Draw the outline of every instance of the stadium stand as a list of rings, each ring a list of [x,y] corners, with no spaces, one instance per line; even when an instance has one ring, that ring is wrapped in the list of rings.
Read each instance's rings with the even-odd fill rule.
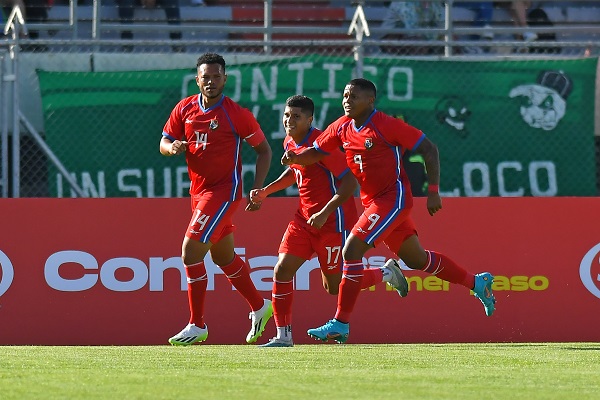
[[[183,40],[212,39],[263,40],[263,34],[260,30],[264,25],[264,2],[260,0],[207,0],[204,7],[193,6],[190,0],[182,0],[181,7]],[[273,40],[315,40],[348,39],[346,31],[356,10],[351,1],[309,0],[305,1],[273,0],[272,19],[274,30],[272,36]],[[534,7],[538,6],[545,11],[554,26],[537,28],[539,32],[546,32],[550,29],[555,30],[556,40],[560,42],[594,40],[600,39],[600,1],[585,1],[555,2],[534,2]],[[42,30],[40,38],[68,39],[72,38],[91,39],[93,31],[93,7],[88,0],[84,0],[76,8],[77,24],[69,26],[69,7],[64,0],[59,0],[49,11],[48,23],[31,25]],[[163,10],[136,8],[135,19],[139,26],[134,30],[136,39],[157,40],[168,40],[168,31],[174,27],[167,28]],[[117,10],[114,0],[105,0],[100,9],[101,24],[95,35],[103,39],[119,39]],[[513,26],[509,12],[504,7],[497,7],[494,12],[493,25],[496,40],[515,40],[510,30]],[[367,1],[364,6],[365,14],[372,32],[377,33],[386,12],[385,2]],[[474,16],[473,11],[455,6],[452,11],[453,24],[455,28],[469,28]],[[244,31],[243,27],[253,28]],[[142,25],[146,26],[145,32]]]

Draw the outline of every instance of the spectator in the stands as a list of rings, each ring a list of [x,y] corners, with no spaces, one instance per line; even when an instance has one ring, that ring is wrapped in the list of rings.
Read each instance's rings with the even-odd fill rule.
[[[468,9],[474,12],[475,14],[472,24],[472,26],[476,27],[480,27],[486,29],[491,28],[494,6],[492,1],[485,1],[483,2],[455,2],[454,5],[460,7]],[[481,34],[476,36],[486,39],[491,40],[494,38],[494,33],[488,30],[484,30]]]
[[[554,24],[543,9],[538,7],[531,10],[527,16],[527,22],[530,27],[552,27]],[[556,54],[561,52],[561,47],[549,46],[547,47],[530,47],[529,51],[530,53],[547,54],[555,53]],[[556,33],[552,31],[546,32],[541,32],[537,34],[537,41],[542,42],[554,42],[557,40]]]
[[[416,2],[392,1],[389,5],[385,16],[380,28],[389,29],[408,29],[437,28],[442,29],[444,26],[444,4],[440,1],[426,1]],[[434,33],[426,33],[404,32],[398,31],[385,34],[381,39],[388,40],[436,40],[441,39],[441,35]],[[430,54],[442,51],[441,47],[437,49],[430,46],[407,46],[402,47],[392,46],[384,46],[381,50],[386,53],[407,54]]]
[[[494,36],[491,25],[493,16],[494,4],[490,1],[485,2],[458,2],[454,3],[455,6],[468,9],[474,12],[475,14],[472,24],[473,27],[482,28],[482,32],[479,34],[468,35],[470,40],[493,40]],[[462,49],[463,53],[468,54],[479,54],[488,52],[489,48],[485,46],[467,46]]]
[[[505,7],[509,7],[509,11],[511,15],[514,25],[519,28],[524,28],[528,27],[527,18],[527,10],[531,5],[531,1],[525,1],[516,0],[509,2],[497,2],[498,5]],[[517,39],[521,39],[527,42],[531,42],[537,40],[538,37],[536,33],[531,31],[525,31],[514,35]]]
[[[121,23],[128,24],[132,24],[134,21],[134,11],[135,7],[142,7],[151,9],[158,7],[164,9],[167,21],[168,24],[177,25],[181,23],[179,0],[116,0],[118,8],[118,12]],[[168,34],[172,40],[179,40],[183,37],[181,31],[173,31]],[[133,32],[125,30],[121,32],[121,39],[133,39]],[[183,46],[178,45],[174,45],[172,49],[176,52],[183,52],[184,50]],[[133,47],[127,45],[122,48],[126,51],[132,51]]]

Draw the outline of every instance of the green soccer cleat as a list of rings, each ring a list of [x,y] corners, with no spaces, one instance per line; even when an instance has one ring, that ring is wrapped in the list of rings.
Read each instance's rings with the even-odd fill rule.
[[[344,343],[348,340],[349,332],[349,324],[340,322],[335,319],[332,319],[322,326],[314,329],[309,329],[307,332],[308,335],[316,339],[323,341],[333,340],[339,343]]]
[[[246,340],[247,343],[252,343],[256,342],[258,338],[262,335],[268,321],[273,316],[273,312],[272,301],[265,299],[263,307],[259,310],[250,312],[249,317],[252,321],[252,325],[251,329],[247,335]]]
[[[383,268],[388,269],[391,273],[391,280],[387,284],[396,290],[401,297],[407,297],[409,290],[409,285],[405,277],[402,272],[398,263],[395,259],[390,259],[384,264]]]
[[[176,335],[170,338],[168,341],[171,345],[176,346],[188,346],[193,344],[202,342],[206,340],[208,336],[208,329],[206,324],[204,324],[204,328],[200,328],[193,324],[188,324],[183,330]]]
[[[495,303],[496,301],[492,291],[492,285],[494,280],[494,276],[487,272],[486,272],[475,275],[475,285],[473,289],[474,295],[476,297],[483,303],[485,310],[487,316],[491,316],[495,310]]]

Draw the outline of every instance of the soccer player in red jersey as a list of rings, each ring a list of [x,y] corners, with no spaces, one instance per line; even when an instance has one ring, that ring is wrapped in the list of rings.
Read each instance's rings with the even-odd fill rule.
[[[422,155],[425,161],[429,183],[427,203],[428,212],[432,216],[442,208],[442,203],[438,190],[440,178],[439,156],[437,146],[427,138],[423,132],[398,119],[375,109],[376,87],[371,81],[360,78],[351,80],[345,87],[342,100],[345,115],[328,126],[311,147],[299,154],[292,151],[285,152],[281,161],[283,165],[310,165],[320,160],[331,152],[340,147],[345,151],[346,161],[361,187],[361,200],[365,210],[355,225],[343,249],[343,272],[335,317],[322,326],[308,331],[309,336],[325,341],[331,339],[343,344],[349,337],[349,319],[360,291],[364,268],[362,258],[366,251],[382,242],[411,268],[433,274],[446,281],[459,284],[473,290],[484,306],[486,315],[491,316],[495,309],[495,299],[492,292],[493,276],[489,273],[472,274],[441,253],[423,249],[418,239],[416,229],[410,216],[412,201],[410,185],[401,161],[404,150],[410,150]]]
[[[253,189],[250,194],[251,201],[261,204],[266,197],[295,183],[298,187],[299,197],[299,206],[292,221],[288,225],[279,248],[279,258],[274,270],[272,298],[277,335],[261,347],[293,347],[292,330],[293,277],[303,263],[316,253],[320,265],[324,289],[330,294],[337,295],[342,274],[341,270],[342,260],[341,253],[345,240],[358,218],[355,202],[352,196],[357,187],[357,182],[346,164],[345,157],[340,149],[333,149],[330,154],[317,163],[308,166],[290,165],[275,181],[260,189]],[[312,127],[314,104],[310,98],[300,95],[295,95],[287,99],[282,120],[286,135],[283,143],[284,151],[301,152],[310,146],[322,131]],[[361,288],[366,288],[384,280],[403,295],[407,294],[408,284],[397,264],[388,267],[365,269]]]
[[[221,268],[231,283],[246,300],[251,308],[252,327],[246,338],[247,343],[253,343],[260,337],[273,312],[271,301],[262,297],[251,280],[249,266],[234,250],[234,242],[232,216],[242,200],[241,149],[243,139],[252,147],[257,155],[254,188],[262,187],[270,165],[272,151],[258,123],[250,111],[242,107],[223,94],[227,78],[223,56],[213,53],[206,53],[198,58],[196,82],[201,93],[181,100],[173,109],[164,127],[160,144],[160,153],[166,156],[185,154],[191,184],[190,188],[192,216],[186,231],[182,246],[182,257],[188,281],[188,299],[191,316],[188,325],[180,332],[168,340],[173,345],[189,345],[206,340],[208,336],[208,329],[204,321],[204,307],[207,285],[207,275],[204,263],[205,256],[209,252],[214,263]],[[246,210],[257,210],[261,205],[249,201]]]

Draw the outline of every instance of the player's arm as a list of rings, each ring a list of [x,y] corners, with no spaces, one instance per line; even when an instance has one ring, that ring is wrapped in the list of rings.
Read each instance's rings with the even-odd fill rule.
[[[186,152],[187,147],[187,142],[178,140],[172,141],[167,137],[163,136],[160,142],[160,152],[162,155],[169,156],[181,154]]]
[[[442,202],[439,193],[440,171],[439,151],[436,145],[427,138],[425,137],[421,142],[418,147],[416,147],[415,151],[422,156],[424,160],[428,178],[428,191],[427,206],[429,214],[433,215],[442,208]]]
[[[253,148],[257,155],[255,167],[255,177],[252,189],[256,189],[262,187],[266,178],[270,165],[272,157],[272,150],[267,140],[266,139],[254,147]],[[249,211],[259,210],[261,204],[252,202],[249,195],[246,210]]]
[[[281,161],[281,165],[290,165],[294,164],[305,165],[310,165],[315,163],[323,159],[327,154],[320,152],[313,147],[310,147],[301,152],[297,154],[290,150],[286,151],[283,155]]]
[[[275,180],[263,188],[255,189],[250,190],[250,198],[251,202],[257,203],[261,203],[265,198],[272,194],[276,192],[284,189],[292,185],[296,182],[295,177],[294,171],[290,168],[286,168],[286,170]]]
[[[333,212],[352,196],[359,184],[353,174],[347,171],[341,179],[339,188],[326,205],[318,212],[309,217],[307,223],[315,228],[320,229],[325,223],[332,212]]]

